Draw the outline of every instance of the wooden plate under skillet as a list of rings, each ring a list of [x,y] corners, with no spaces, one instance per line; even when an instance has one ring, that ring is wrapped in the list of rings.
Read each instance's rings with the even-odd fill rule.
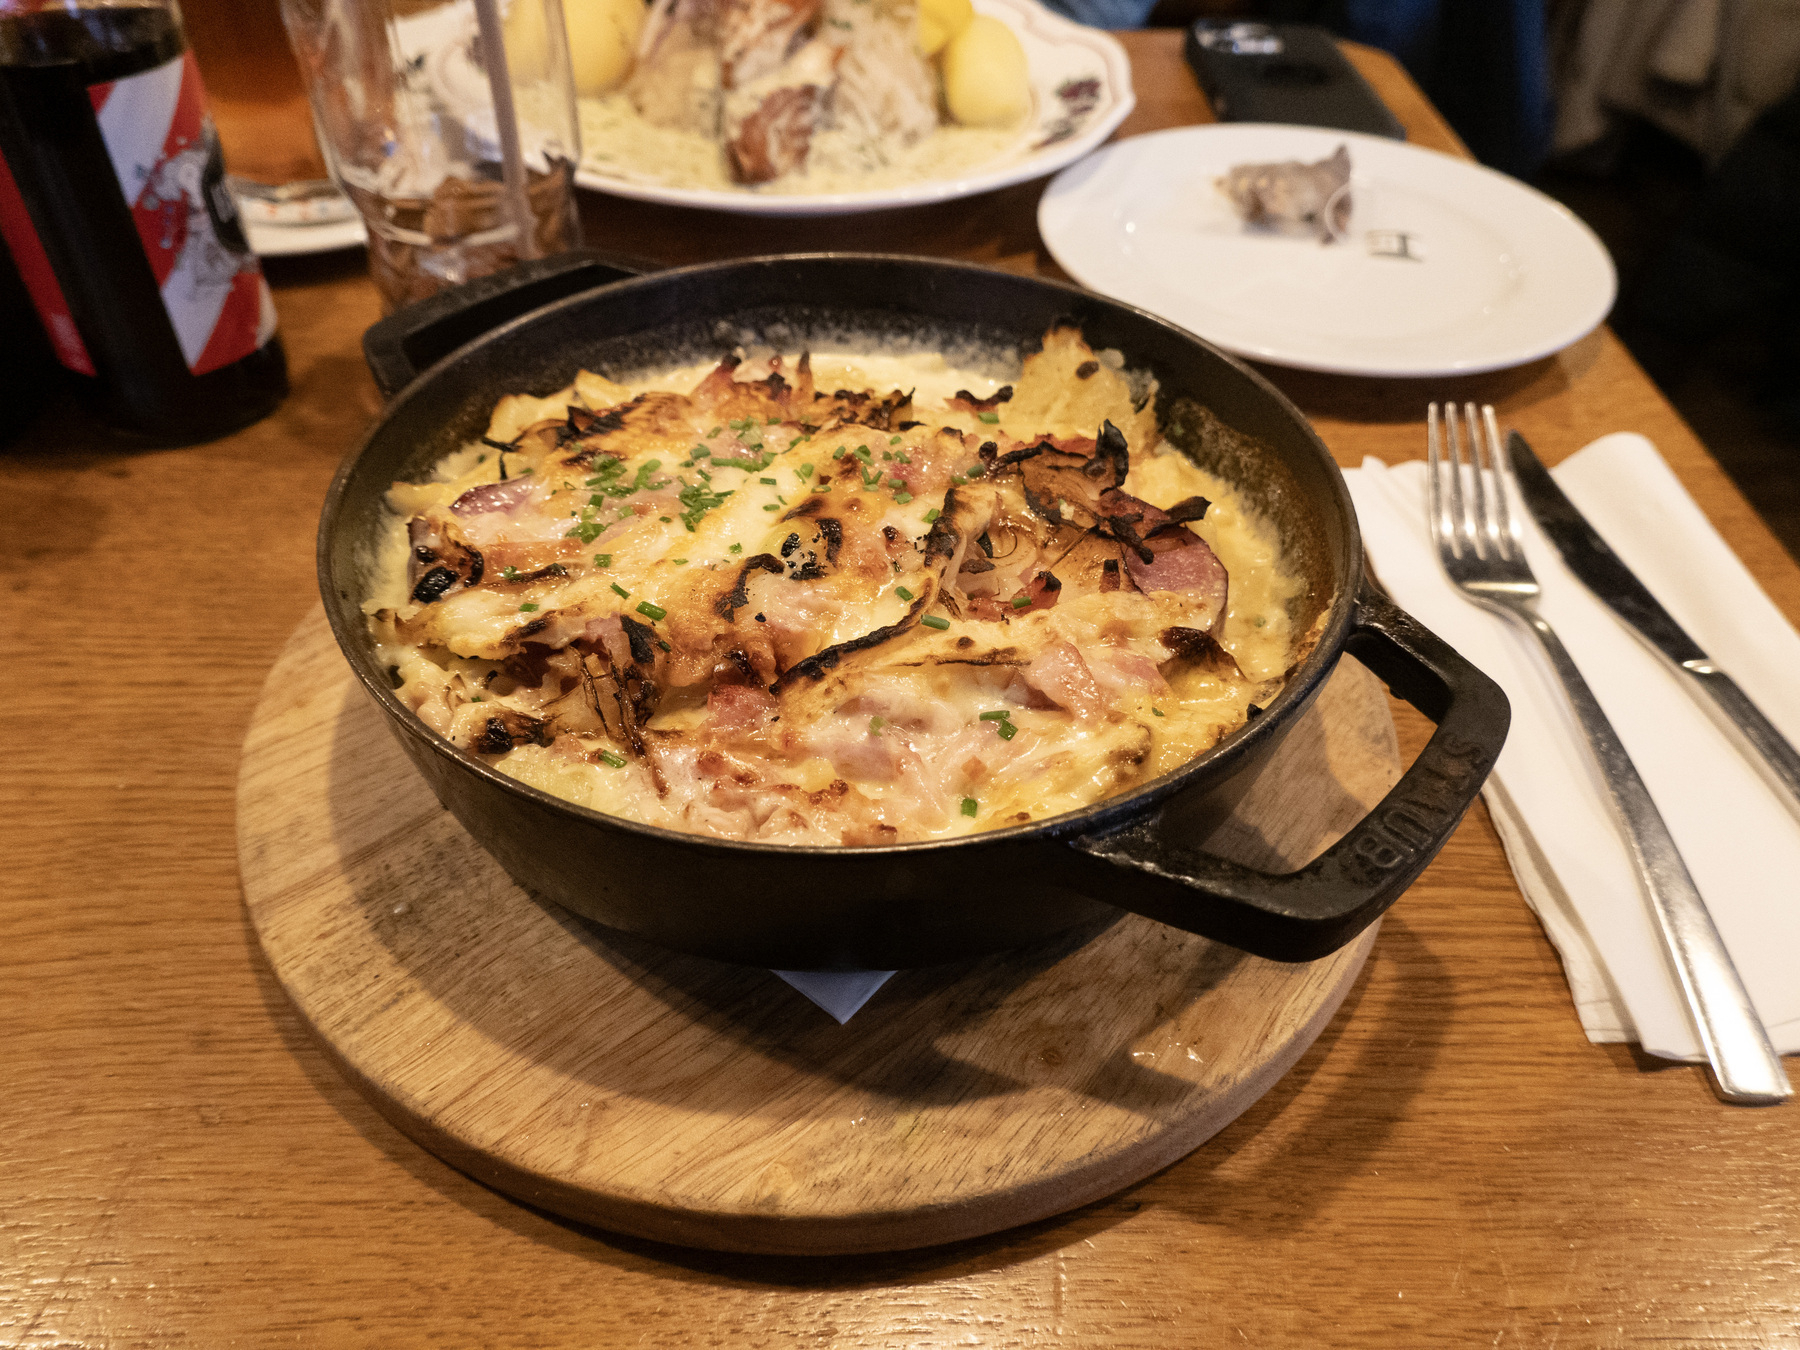
[[[293,635],[266,683],[242,756],[237,830],[246,903],[267,957],[293,1001],[346,1074],[397,1127],[456,1167],[530,1204],[618,1231],[685,1245],[754,1252],[831,1253],[903,1249],[968,1238],[1063,1212],[1120,1190],[1183,1157],[1245,1110],[1305,1051],[1342,1001],[1375,939],[1374,928],[1329,958],[1298,967],[1266,961],[1128,914],[1107,927],[967,965],[902,971],[844,1028],[768,973],[674,954],[588,924],[523,892],[433,798],[346,667],[317,609]],[[1270,870],[1288,870],[1318,853],[1387,791],[1400,767],[1382,686],[1348,657],[1209,849]]]

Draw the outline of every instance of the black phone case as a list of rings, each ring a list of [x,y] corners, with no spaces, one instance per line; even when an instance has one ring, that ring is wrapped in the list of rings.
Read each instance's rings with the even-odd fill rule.
[[[1282,123],[1326,127],[1405,140],[1402,125],[1349,62],[1326,30],[1309,25],[1197,22],[1189,27],[1184,53],[1220,121]]]

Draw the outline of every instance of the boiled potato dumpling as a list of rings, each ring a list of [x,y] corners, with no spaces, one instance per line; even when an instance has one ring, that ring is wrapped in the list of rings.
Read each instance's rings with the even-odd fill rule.
[[[563,0],[564,19],[569,39],[571,60],[577,96],[598,96],[608,92],[623,80],[628,72],[646,10],[641,0]]]
[[[622,81],[629,70],[638,34],[646,13],[642,0],[564,0],[563,10],[576,95],[592,98],[606,93]],[[514,4],[506,17],[505,32],[509,62],[516,79],[530,79],[547,69],[548,53],[542,8],[535,4]]]
[[[987,15],[976,15],[962,32],[950,40],[942,54],[942,71],[946,106],[957,122],[969,126],[1000,127],[1017,123],[1029,112],[1031,97],[1026,55],[1018,39],[1002,21]]]
[[[921,52],[927,57],[934,56],[965,29],[974,17],[971,0],[918,0],[918,39]]]

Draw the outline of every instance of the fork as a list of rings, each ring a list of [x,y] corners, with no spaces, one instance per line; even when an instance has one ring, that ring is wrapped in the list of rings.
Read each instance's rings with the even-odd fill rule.
[[[1613,728],[1565,648],[1536,608],[1541,589],[1526,559],[1520,521],[1508,504],[1510,474],[1499,452],[1500,440],[1493,407],[1464,404],[1460,417],[1455,403],[1428,408],[1428,511],[1433,541],[1448,578],[1468,599],[1518,622],[1536,637],[1564,689],[1582,729],[1707,1058],[1719,1097],[1734,1104],[1773,1104],[1792,1096],[1791,1085],[1666,825]]]

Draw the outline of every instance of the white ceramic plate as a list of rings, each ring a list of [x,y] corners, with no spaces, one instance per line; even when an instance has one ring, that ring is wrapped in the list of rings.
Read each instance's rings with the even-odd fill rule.
[[[1510,177],[1467,161],[1389,139],[1314,128],[1244,123],[1186,127],[1120,141],[1060,175],[1039,203],[1039,230],[1055,260],[1083,285],[1160,315],[1237,354],[1292,367],[1369,376],[1447,375],[1504,368],[1551,354],[1591,331],[1609,312],[1617,285],[1612,260],[1594,233],[1561,205]],[[1213,181],[1237,164],[1325,159],[1342,143],[1352,158],[1352,215],[1346,239],[1328,245],[1309,235],[1246,227]]]
[[[1033,114],[1009,147],[990,162],[951,178],[922,180],[864,191],[809,195],[767,192],[747,187],[721,190],[680,188],[628,177],[618,167],[585,160],[575,179],[581,186],[619,196],[658,203],[762,215],[827,215],[911,206],[959,198],[1000,188],[1062,169],[1101,144],[1135,106],[1129,61],[1121,44],[1106,32],[1076,24],[1029,0],[976,0],[975,10],[1004,20],[1020,39],[1026,53],[1034,95]]]

